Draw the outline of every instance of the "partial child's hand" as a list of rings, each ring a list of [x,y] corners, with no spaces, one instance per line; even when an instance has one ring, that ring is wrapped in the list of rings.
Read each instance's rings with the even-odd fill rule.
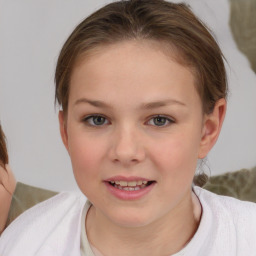
[[[1,165],[0,168],[0,234],[2,233],[5,228],[9,210],[11,204],[12,196],[14,192],[16,185],[16,181],[14,176],[9,166],[7,164],[5,170]]]
[[[0,185],[2,185],[12,197],[13,192],[14,193],[16,185],[16,181],[14,175],[11,170],[9,165],[5,165],[5,170],[4,168],[0,166]]]

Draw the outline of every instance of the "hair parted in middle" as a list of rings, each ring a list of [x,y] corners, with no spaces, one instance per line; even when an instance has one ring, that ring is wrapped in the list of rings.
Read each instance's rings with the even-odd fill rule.
[[[67,113],[70,84],[70,79],[74,68],[80,60],[84,58],[95,49],[106,45],[115,44],[123,41],[134,40],[140,41],[147,40],[158,42],[164,45],[163,50],[169,49],[174,59],[178,62],[190,68],[195,77],[195,85],[202,101],[203,112],[208,114],[212,111],[215,105],[216,101],[227,96],[227,84],[226,73],[222,53],[217,43],[205,25],[195,16],[187,5],[181,3],[176,4],[161,0],[130,0],[126,1],[117,1],[109,4],[103,7],[88,17],[77,26],[65,43],[60,53],[57,63],[55,75],[56,90],[55,91],[55,102],[61,106],[65,115]]]

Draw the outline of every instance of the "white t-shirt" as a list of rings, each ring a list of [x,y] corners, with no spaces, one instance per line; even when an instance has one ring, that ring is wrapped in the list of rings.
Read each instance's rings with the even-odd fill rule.
[[[15,256],[19,255],[30,256],[78,256],[83,255],[81,251],[87,256],[94,256],[93,252],[87,238],[85,230],[80,230],[84,225],[84,220],[91,203],[85,201],[85,197],[79,194],[68,193],[64,192],[48,200],[37,205],[18,217],[4,232],[0,239],[0,255],[7,256]],[[256,204],[214,194],[196,186],[194,190],[200,201],[202,206],[202,217],[197,231],[189,243],[179,252],[172,256],[223,256],[256,256]]]

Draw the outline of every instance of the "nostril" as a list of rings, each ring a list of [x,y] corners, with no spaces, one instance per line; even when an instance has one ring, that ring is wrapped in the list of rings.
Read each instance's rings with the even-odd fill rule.
[[[132,136],[132,132],[127,131],[127,127],[126,126],[126,131],[123,132],[126,134],[119,134],[118,136],[114,136],[111,140],[111,145],[109,153],[109,155],[112,161],[116,163],[121,163],[127,165],[131,164],[135,164],[143,160],[145,156],[144,147],[141,145],[140,140],[136,139],[137,136]]]

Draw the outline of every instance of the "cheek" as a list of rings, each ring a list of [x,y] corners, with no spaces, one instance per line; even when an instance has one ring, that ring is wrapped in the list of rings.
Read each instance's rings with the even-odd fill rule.
[[[89,136],[84,136],[80,133],[76,133],[73,137],[70,133],[69,140],[69,152],[72,164],[74,174],[79,184],[80,180],[86,181],[90,179],[90,177],[95,177],[99,175],[100,166],[104,158],[105,147],[103,142],[94,139]]]
[[[183,133],[184,134],[175,134],[175,136],[171,136],[165,140],[161,143],[157,143],[152,149],[151,155],[154,160],[155,164],[162,167],[161,169],[166,175],[170,176],[174,179],[178,178],[182,176],[186,176],[193,177],[196,167],[197,163],[199,146],[200,144],[199,135],[195,134],[195,136],[189,136]]]

